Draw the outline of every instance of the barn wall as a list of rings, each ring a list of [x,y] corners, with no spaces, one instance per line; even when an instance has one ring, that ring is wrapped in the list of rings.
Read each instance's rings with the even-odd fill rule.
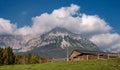
[[[76,57],[82,53],[75,51],[73,51],[69,58],[72,59],[75,57]]]
[[[85,53],[81,53],[78,51],[73,51],[69,58],[71,60],[86,60],[99,59],[104,59],[115,58],[119,58],[120,56],[120,54],[116,53],[118,54],[115,53],[111,53],[107,54],[105,53],[106,54],[103,53],[97,54]]]

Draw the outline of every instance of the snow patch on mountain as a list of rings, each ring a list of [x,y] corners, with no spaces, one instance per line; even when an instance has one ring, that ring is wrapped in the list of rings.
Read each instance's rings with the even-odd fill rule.
[[[43,46],[48,45],[52,43],[55,43],[55,41],[51,41],[47,42],[43,42],[38,46]]]
[[[66,41],[65,40],[64,38],[62,42],[61,41],[61,46],[64,50],[66,48],[64,47],[69,47],[70,45],[70,43]]]
[[[62,36],[60,37],[64,38],[64,36],[68,36],[70,35],[66,32],[67,33],[58,32],[54,33],[51,33],[47,36],[50,37],[56,36],[54,37]]]

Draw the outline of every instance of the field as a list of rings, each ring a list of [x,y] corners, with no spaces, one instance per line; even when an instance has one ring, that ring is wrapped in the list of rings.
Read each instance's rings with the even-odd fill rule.
[[[12,65],[0,66],[0,70],[120,70],[120,59],[107,59],[105,60],[84,60],[76,61],[62,62],[52,62],[39,64],[35,64],[21,65]]]

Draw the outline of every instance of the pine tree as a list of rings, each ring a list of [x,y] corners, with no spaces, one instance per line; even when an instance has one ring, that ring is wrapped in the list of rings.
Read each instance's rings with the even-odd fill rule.
[[[14,64],[15,56],[14,56],[12,48],[8,47],[7,50],[8,63],[9,64]]]
[[[2,55],[3,63],[3,64],[7,65],[12,64],[14,64],[15,56],[14,56],[12,48],[8,47],[9,48],[5,48],[3,51],[3,57]]]
[[[3,63],[3,64],[7,65],[8,63],[8,56],[7,49],[6,47],[3,51],[3,57],[2,55]]]

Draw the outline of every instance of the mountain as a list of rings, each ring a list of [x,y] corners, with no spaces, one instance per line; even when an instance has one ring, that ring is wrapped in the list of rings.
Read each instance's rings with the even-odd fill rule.
[[[5,48],[10,46],[13,50],[15,52],[20,52],[22,48],[24,48],[26,43],[29,42],[27,41],[31,39],[30,36],[25,36],[15,35],[11,35],[5,34],[7,35],[0,35],[0,47]],[[25,50],[28,51],[30,49]]]
[[[0,45],[11,45],[9,44],[5,44],[8,42],[12,44],[11,46],[13,46],[14,43],[15,43],[16,46],[14,47],[13,47],[14,51],[18,52],[29,53],[37,54],[37,55],[45,57],[58,58],[62,58],[66,57],[67,48],[68,50],[69,55],[72,51],[73,50],[77,49],[84,50],[96,51],[100,51],[98,47],[93,43],[85,38],[84,38],[80,35],[79,34],[75,34],[71,32],[64,28],[57,27],[48,32],[42,35],[40,35],[33,37],[27,36],[23,37],[19,36],[18,37],[10,35],[11,36],[5,37],[7,36],[2,36],[2,38],[1,37],[0,35]],[[17,45],[19,46],[17,47],[16,47]],[[1,39],[3,38],[5,39]],[[3,41],[4,40],[6,41]]]
[[[26,43],[26,46],[28,46],[27,49],[28,47],[31,48],[32,46],[32,50],[30,51],[28,51],[28,53],[32,53],[37,54],[41,56],[47,57],[62,58],[66,57],[66,52],[68,47],[69,52],[68,50],[69,54],[75,49],[85,50],[96,51],[100,51],[98,47],[93,43],[85,38],[84,38],[81,36],[77,34],[72,33],[66,29],[64,28],[57,27],[48,32],[42,35],[30,40]]]
[[[20,46],[17,44],[20,43],[20,36],[15,37],[15,35],[0,35],[0,47],[4,48],[9,46],[13,48],[14,49],[18,49]],[[17,46],[17,47],[16,48],[16,46]]]

